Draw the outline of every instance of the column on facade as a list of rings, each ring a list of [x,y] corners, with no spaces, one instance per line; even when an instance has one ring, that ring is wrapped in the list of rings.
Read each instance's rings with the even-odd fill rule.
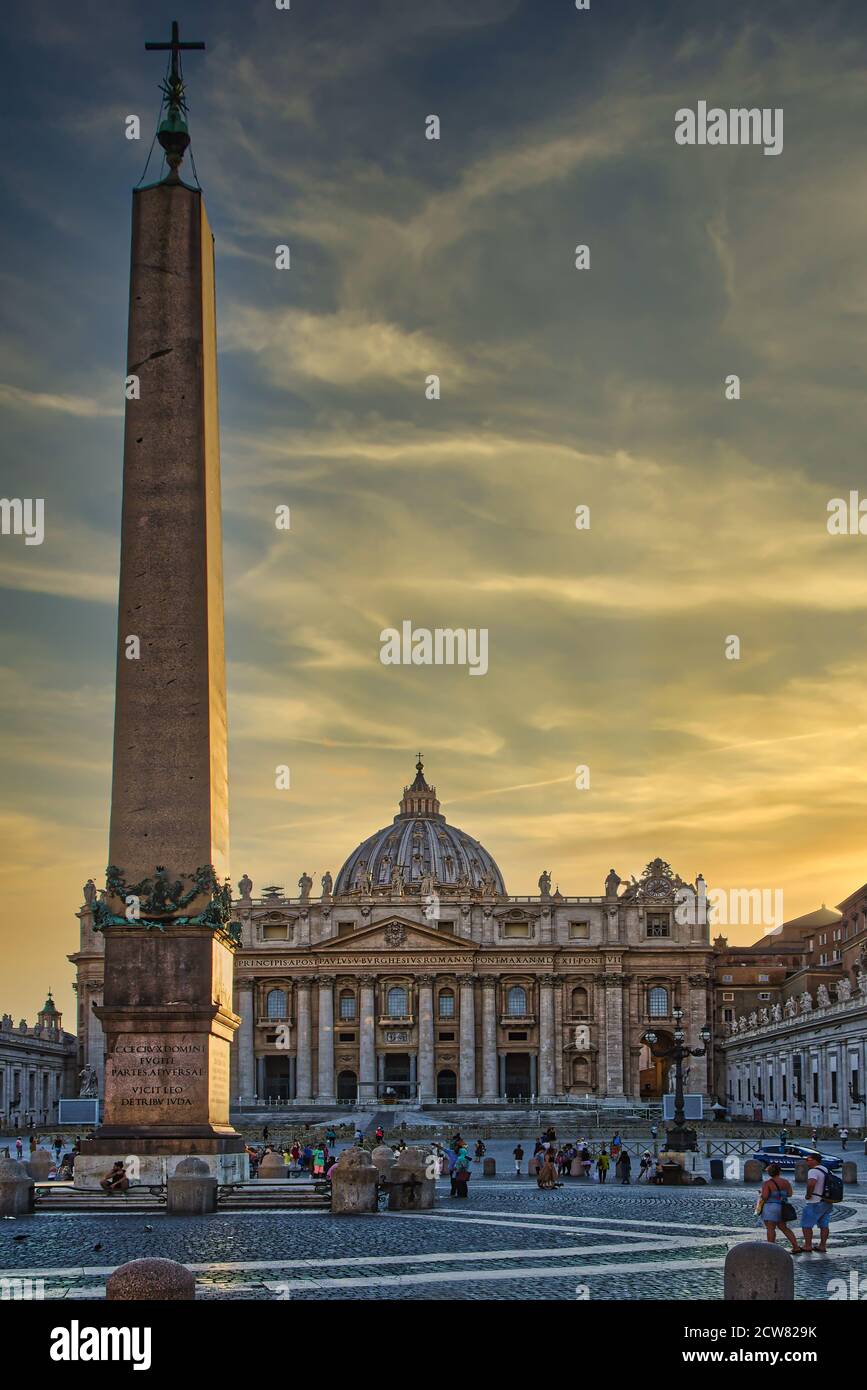
[[[243,980],[239,983],[238,994],[238,1009],[241,1021],[237,1034],[238,1064],[238,1094],[240,1099],[251,1099],[255,1093],[254,1032],[254,981]]]
[[[498,1088],[499,1096],[504,1099],[506,1098],[506,1054],[501,1052],[498,1056]]]
[[[554,1094],[555,1086],[554,1063],[554,991],[555,977],[551,975],[542,975],[539,981],[539,1096],[548,1098]]]
[[[436,1095],[434,1060],[434,1027],[433,994],[434,977],[429,975],[418,976],[418,1079],[421,1103],[435,1100]]]
[[[331,1103],[335,1101],[334,1058],[334,979],[330,976],[321,976],[319,980],[318,1019],[318,1075],[317,1098],[320,1102]]]
[[[620,974],[612,973],[601,976],[604,991],[605,1047],[605,1095],[609,1097],[618,1097],[624,1095],[623,1020],[623,993],[624,977]]]
[[[477,1098],[475,1074],[475,976],[469,975],[459,978],[460,1008],[459,1079],[458,1101],[471,1102]]]
[[[256,1073],[257,1077],[256,1088],[256,1093],[259,1099],[264,1099],[266,1095],[266,1060],[264,1054],[256,1057]]]
[[[482,981],[482,1101],[496,1101],[498,1094],[497,1021],[496,1015],[497,981],[494,976],[485,976]]]
[[[563,982],[561,977],[555,977],[554,998],[554,1085],[555,1093],[558,1097],[564,1095],[563,1068],[563,1050],[564,1046],[563,1017]]]
[[[376,981],[374,976],[361,976],[359,982],[359,997],[360,1027],[358,1095],[360,1101],[372,1101],[376,1099],[377,1069],[375,1043],[376,1030],[375,1017],[375,995]]]
[[[96,1071],[98,1082],[98,1095],[104,1095],[104,1077],[105,1043],[104,1033],[101,1021],[93,1011],[93,1004],[101,1004],[102,1000],[103,980],[88,982],[86,987],[88,992],[86,1003],[86,1064]],[[22,1091],[22,1107],[27,1103]]]
[[[708,1022],[707,1000],[708,990],[708,978],[703,975],[689,976],[688,1015],[688,1042],[691,1047],[698,1047],[702,1045],[700,1036],[701,1030]],[[702,1057],[690,1057],[690,1091],[704,1096],[708,1095],[708,1066],[709,1052]]]
[[[308,1103],[312,1098],[311,1004],[311,987],[313,982],[311,978],[300,978],[296,985],[296,1046],[297,1068],[297,1100]]]

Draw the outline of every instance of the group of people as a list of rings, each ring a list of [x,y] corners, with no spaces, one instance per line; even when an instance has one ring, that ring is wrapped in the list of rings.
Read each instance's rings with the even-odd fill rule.
[[[768,1241],[774,1244],[778,1230],[788,1240],[792,1254],[811,1253],[824,1253],[827,1247],[830,1223],[834,1206],[844,1196],[841,1177],[824,1166],[818,1153],[807,1155],[808,1171],[804,1203],[800,1218],[803,1242],[800,1246],[789,1224],[797,1220],[797,1211],[792,1200],[794,1195],[792,1185],[781,1173],[779,1165],[772,1162],[765,1168],[766,1175],[756,1205],[756,1214],[760,1215],[765,1225]],[[817,1228],[819,1232],[819,1244],[814,1246],[814,1232]]]
[[[579,1165],[588,1180],[595,1173],[598,1183],[605,1183],[612,1168],[616,1181],[628,1186],[632,1180],[632,1158],[619,1133],[615,1133],[609,1146],[603,1143],[595,1153],[588,1140],[582,1137],[573,1142],[558,1143],[555,1130],[551,1127],[536,1138],[533,1154],[538,1163],[537,1182],[539,1187],[548,1189],[563,1185],[561,1180],[570,1175],[580,1176],[574,1165]],[[646,1149],[640,1160],[639,1181],[654,1181],[656,1172],[656,1161]],[[520,1175],[525,1154],[520,1140],[513,1151],[516,1175]]]
[[[70,1152],[64,1155],[63,1151],[65,1142],[61,1135],[55,1135],[53,1142],[49,1145],[36,1131],[31,1131],[28,1136],[29,1152],[28,1156],[31,1160],[40,1148],[45,1148],[49,1153],[53,1151],[55,1164],[47,1171],[46,1180],[71,1181],[74,1173],[75,1159],[80,1150],[80,1138],[76,1137]],[[19,1162],[23,1159],[24,1143],[19,1134],[15,1140],[16,1157]],[[7,1145],[3,1151],[5,1156],[11,1156]]]

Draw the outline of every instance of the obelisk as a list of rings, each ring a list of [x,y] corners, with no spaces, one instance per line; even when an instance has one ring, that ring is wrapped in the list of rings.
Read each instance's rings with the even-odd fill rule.
[[[179,170],[189,139],[180,51],[203,44],[181,44],[174,23],[171,43],[147,46],[171,50],[171,68],[163,85],[165,116],[157,133],[170,169],[166,178],[133,193],[115,723],[109,861],[105,895],[96,917],[105,939],[104,1003],[97,1010],[106,1038],[104,1122],[82,1151],[81,1180],[92,1186],[109,1156],[135,1159],[145,1179],[157,1180],[162,1160],[196,1153],[223,1179],[243,1175],[243,1144],[229,1122],[229,1050],[239,1019],[232,1010],[233,934],[229,923],[227,746],[214,261],[213,243],[201,190],[182,181]]]

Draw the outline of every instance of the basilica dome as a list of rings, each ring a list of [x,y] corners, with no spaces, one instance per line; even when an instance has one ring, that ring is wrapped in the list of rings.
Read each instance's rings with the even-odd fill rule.
[[[366,890],[374,892],[388,890],[407,893],[431,892],[435,888],[506,894],[503,877],[494,859],[482,845],[467,833],[449,824],[441,813],[435,787],[428,785],[423,774],[423,765],[420,754],[413,783],[404,789],[399,811],[391,825],[377,831],[356,848],[340,869],[334,888],[335,896]]]

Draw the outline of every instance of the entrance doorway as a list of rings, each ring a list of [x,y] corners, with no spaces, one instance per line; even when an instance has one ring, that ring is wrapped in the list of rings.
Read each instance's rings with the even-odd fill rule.
[[[395,1098],[402,1099],[410,1098],[412,1092],[409,1054],[391,1053],[386,1053],[384,1059],[383,1082],[379,1090],[383,1096],[389,1097],[389,1087]]]
[[[344,1070],[338,1073],[337,1082],[337,1101],[356,1101],[358,1092],[357,1077],[355,1072],[350,1070]]]
[[[505,1055],[505,1092],[506,1098],[512,1100],[529,1098],[531,1094],[531,1076],[530,1053],[510,1053]]]
[[[644,1042],[639,1057],[639,1091],[641,1100],[661,1099],[668,1091],[668,1075],[670,1063],[666,1058],[657,1054],[674,1046],[671,1033],[655,1030],[657,1034],[656,1042],[651,1046]]]
[[[290,1096],[290,1064],[288,1055],[281,1056],[265,1056],[265,1099],[288,1100]]]
[[[457,1075],[452,1069],[442,1069],[437,1076],[437,1100],[445,1102],[455,1102],[457,1098]]]

